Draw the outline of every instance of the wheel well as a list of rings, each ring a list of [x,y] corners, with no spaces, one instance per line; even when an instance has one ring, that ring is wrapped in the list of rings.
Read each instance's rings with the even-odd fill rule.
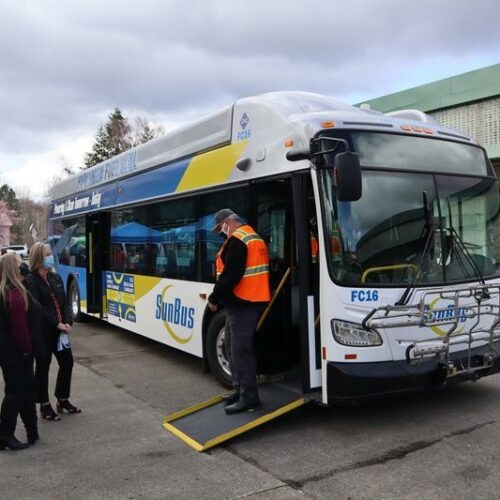
[[[68,299],[70,299],[69,293],[70,291],[70,287],[72,283],[76,279],[73,274],[70,274],[68,277],[66,287],[66,294]]]
[[[202,322],[202,334],[203,370],[209,373],[210,369],[208,362],[207,349],[207,340],[208,328],[212,319],[218,311],[214,312],[210,311],[210,309],[206,306],[203,317]],[[217,309],[222,310],[223,308]]]

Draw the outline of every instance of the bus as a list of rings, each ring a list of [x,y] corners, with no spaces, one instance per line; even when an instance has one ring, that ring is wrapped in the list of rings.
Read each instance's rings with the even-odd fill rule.
[[[385,114],[345,104],[329,97],[303,92],[276,92],[237,100],[234,104],[72,176],[53,188],[49,222],[49,239],[76,321],[89,315],[201,358],[205,367],[225,386],[230,386],[230,370],[224,341],[225,311],[210,312],[206,302],[215,281],[215,256],[224,239],[211,231],[215,212],[229,207],[256,229],[269,246],[272,301],[260,320],[256,339],[259,373],[271,378],[286,374],[299,392],[327,405],[437,387],[490,375],[500,371],[500,282],[499,191],[496,176],[484,150],[471,136],[445,127],[418,110],[403,110]]]

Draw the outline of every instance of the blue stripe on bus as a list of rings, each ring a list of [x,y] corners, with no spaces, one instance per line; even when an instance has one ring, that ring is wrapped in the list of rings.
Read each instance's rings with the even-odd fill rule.
[[[144,174],[131,177],[122,181],[118,181],[118,187],[117,204],[123,204],[136,201],[160,196],[165,194],[169,194],[175,191],[191,160],[187,159],[148,172]]]
[[[63,217],[105,209],[113,206],[126,204],[173,193],[179,184],[192,158],[188,158],[153,170],[102,186],[66,197],[53,202],[51,212],[51,218]]]

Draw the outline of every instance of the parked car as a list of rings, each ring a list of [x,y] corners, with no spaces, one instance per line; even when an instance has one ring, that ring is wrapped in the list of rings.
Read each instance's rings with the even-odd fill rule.
[[[28,249],[27,245],[10,245],[3,248],[8,252],[14,252],[19,254],[22,259],[28,259]]]

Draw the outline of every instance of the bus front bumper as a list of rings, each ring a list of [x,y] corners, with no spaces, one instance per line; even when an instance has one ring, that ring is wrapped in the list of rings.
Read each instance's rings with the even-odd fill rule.
[[[370,399],[402,393],[426,390],[466,380],[473,380],[500,372],[500,342],[495,342],[492,350],[488,345],[471,349],[472,366],[481,366],[486,355],[490,357],[490,365],[476,370],[470,373],[460,373],[454,376],[448,376],[448,367],[441,362],[437,357],[428,359],[417,363],[409,363],[405,360],[396,361],[364,363],[327,362],[327,382],[328,404],[337,404],[345,402]],[[450,362],[457,366],[467,366],[467,352],[450,353]]]

